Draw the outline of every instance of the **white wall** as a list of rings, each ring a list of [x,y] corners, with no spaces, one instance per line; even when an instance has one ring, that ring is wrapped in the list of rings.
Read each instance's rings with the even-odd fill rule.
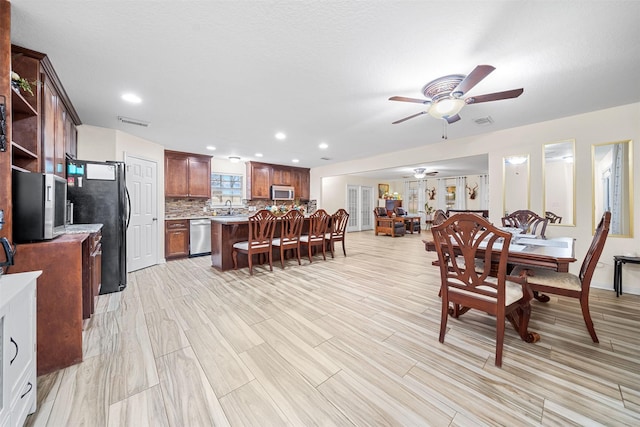
[[[524,153],[529,155],[531,187],[530,192],[530,209],[541,213],[543,209],[542,162],[542,147],[546,143],[570,139],[576,140],[576,226],[548,226],[547,236],[568,236],[576,239],[576,257],[579,261],[572,264],[571,271],[576,274],[591,242],[593,232],[592,205],[591,145],[631,139],[637,145],[633,151],[633,164],[640,165],[640,110],[640,102],[580,115],[455,140],[451,139],[400,152],[392,156],[382,155],[319,167],[311,169],[311,197],[317,198],[320,208],[336,202],[330,201],[334,195],[322,191],[322,178],[406,165],[406,159],[412,159],[411,163],[423,163],[459,157],[461,152],[466,156],[488,154],[489,162],[490,220],[495,223],[500,223],[503,205],[503,158]],[[613,269],[613,256],[619,254],[634,254],[640,252],[640,216],[636,214],[633,219],[634,238],[609,238],[592,281],[594,287],[612,289]],[[623,270],[623,287],[625,292],[640,294],[640,265],[626,265]],[[636,170],[633,179],[634,188],[640,188],[640,171]],[[633,212],[640,212],[640,196],[633,199]],[[345,198],[340,193],[340,202]]]
[[[322,187],[323,203],[317,207],[322,208],[331,214],[342,208],[347,207],[347,185],[367,186],[373,188],[373,193],[377,198],[377,188],[378,180],[356,176],[342,175],[338,176],[324,177],[322,180]]]

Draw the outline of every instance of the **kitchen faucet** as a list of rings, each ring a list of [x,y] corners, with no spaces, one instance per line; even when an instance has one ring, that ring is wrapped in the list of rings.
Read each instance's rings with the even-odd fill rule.
[[[227,202],[229,207],[228,211],[228,215],[231,215],[232,213],[232,204],[231,200],[226,200],[225,202],[225,206],[227,206]]]

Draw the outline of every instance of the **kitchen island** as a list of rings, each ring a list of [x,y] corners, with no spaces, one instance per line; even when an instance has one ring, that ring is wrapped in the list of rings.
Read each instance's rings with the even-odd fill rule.
[[[236,216],[221,216],[211,217],[211,262],[213,267],[222,271],[232,270],[234,267],[232,257],[233,244],[237,242],[248,240],[248,216],[244,215]],[[238,268],[248,267],[248,258],[245,256],[238,256]],[[309,222],[309,218],[305,216],[305,222],[303,226],[303,233],[308,232]],[[274,237],[280,236],[280,227],[277,223]],[[275,249],[273,257],[274,262],[279,259],[279,252]]]

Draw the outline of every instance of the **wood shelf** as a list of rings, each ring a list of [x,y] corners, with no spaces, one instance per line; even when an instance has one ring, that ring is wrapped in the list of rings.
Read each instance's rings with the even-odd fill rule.
[[[19,120],[23,118],[30,117],[39,115],[34,108],[18,90],[12,87],[12,113],[13,115],[12,120]]]
[[[27,159],[33,159],[37,160],[38,159],[38,155],[29,150],[17,143],[13,141],[12,142],[13,152],[13,156],[15,157]]]

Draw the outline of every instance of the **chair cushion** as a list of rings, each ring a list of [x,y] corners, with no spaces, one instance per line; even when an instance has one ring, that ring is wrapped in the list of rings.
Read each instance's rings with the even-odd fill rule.
[[[522,286],[518,283],[512,282],[507,280],[505,283],[506,296],[505,294],[505,306],[508,306],[522,298],[523,296]],[[450,287],[448,291],[462,294],[466,294],[482,300],[491,301],[495,299],[488,296],[463,290],[458,288]],[[497,291],[490,286],[485,286],[481,285],[476,288],[489,292],[494,293]],[[493,277],[486,277],[486,282],[497,283],[497,278]]]
[[[248,251],[249,246],[249,242],[247,241],[242,241],[234,244],[233,243],[233,247],[237,249],[242,250]],[[266,248],[270,246],[267,244],[262,244],[260,245],[254,245],[253,248]]]
[[[280,246],[295,245],[299,242],[298,241],[297,239],[283,238],[285,239],[279,238],[274,238],[272,242],[273,246]]]
[[[527,279],[529,283],[558,288],[563,289],[581,291],[581,284],[580,279],[576,275],[566,272],[557,272],[549,269],[531,268],[526,268],[529,272]],[[515,276],[520,276],[525,268],[518,266],[510,273]]]
[[[308,240],[311,240],[311,242],[320,242],[324,241],[324,236],[316,237],[310,239],[310,235],[303,235],[300,237],[300,241],[306,243],[310,241]]]
[[[248,246],[249,242],[247,241],[240,241],[242,242],[237,242],[233,244],[233,247],[239,249],[244,250],[248,250]]]

